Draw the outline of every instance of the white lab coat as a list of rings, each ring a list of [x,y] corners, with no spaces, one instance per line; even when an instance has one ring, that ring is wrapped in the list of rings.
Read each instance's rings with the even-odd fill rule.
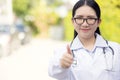
[[[91,51],[86,50],[82,45],[80,41],[77,36],[73,41],[70,48],[73,50],[74,58],[74,60],[76,63],[77,64],[73,63],[70,68],[66,69],[62,68],[60,65],[60,59],[64,52],[65,54],[66,50],[66,47],[62,48],[56,50],[55,53],[54,57],[50,60],[50,63],[48,68],[48,72],[50,76],[56,78],[58,80],[120,80],[120,45],[117,43],[108,41],[108,45],[106,42],[99,34],[96,34],[96,42],[94,46],[94,49]],[[109,46],[112,47],[112,48],[114,52],[113,53]],[[103,51],[104,46],[105,48]],[[103,53],[104,51],[105,53],[105,54]]]

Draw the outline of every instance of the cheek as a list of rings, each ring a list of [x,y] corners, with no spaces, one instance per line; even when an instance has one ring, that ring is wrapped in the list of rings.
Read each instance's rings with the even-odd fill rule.
[[[96,25],[92,26],[93,33],[94,32],[95,32],[98,27],[98,25]]]
[[[75,21],[72,20],[73,26],[75,30],[78,26],[75,22]]]
[[[79,29],[79,25],[75,24],[74,23],[74,28],[77,32]]]
[[[73,23],[73,27],[76,32],[78,33],[79,31],[78,32],[79,27],[75,22],[71,22]]]

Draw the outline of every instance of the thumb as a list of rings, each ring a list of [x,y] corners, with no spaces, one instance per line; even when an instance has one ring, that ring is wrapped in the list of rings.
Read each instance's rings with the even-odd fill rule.
[[[71,52],[70,47],[71,46],[67,45],[67,53],[72,54],[72,50]]]

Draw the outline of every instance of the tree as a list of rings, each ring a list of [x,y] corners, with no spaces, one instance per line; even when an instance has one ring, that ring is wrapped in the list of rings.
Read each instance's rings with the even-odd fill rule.
[[[111,0],[111,2],[116,8],[120,9],[120,0]]]
[[[30,7],[30,0],[13,0],[13,9],[14,13],[18,16],[25,16],[27,13]]]
[[[102,21],[100,27],[102,34],[106,39],[118,42],[120,42],[120,38],[117,36],[120,36],[120,32],[119,34],[120,28],[120,21],[119,23],[120,19],[120,15],[119,17],[120,10],[119,5],[120,7],[120,1],[118,0],[112,0],[108,1],[104,0],[105,1],[98,0],[96,1],[100,4],[102,16],[101,19],[102,17]]]
[[[31,10],[32,9],[38,5],[40,0],[12,0],[13,6],[13,11],[16,16],[22,18],[23,19],[25,24],[26,24],[32,29],[33,33],[33,34],[37,34],[39,32],[35,24],[33,23],[35,22],[27,21],[25,19],[27,15],[28,15]]]

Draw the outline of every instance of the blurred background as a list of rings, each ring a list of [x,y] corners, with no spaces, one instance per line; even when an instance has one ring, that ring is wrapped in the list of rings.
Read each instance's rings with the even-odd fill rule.
[[[48,76],[47,70],[49,59],[52,56],[54,48],[68,44],[72,39],[73,37],[73,27],[71,21],[71,12],[73,5],[79,0],[0,0],[0,76],[0,80],[39,80],[43,79],[48,80],[54,80]],[[100,26],[101,33],[105,39],[106,39],[120,43],[120,13],[120,0],[107,0],[109,1],[103,0],[96,0],[100,6],[101,8],[101,16],[102,22]]]

